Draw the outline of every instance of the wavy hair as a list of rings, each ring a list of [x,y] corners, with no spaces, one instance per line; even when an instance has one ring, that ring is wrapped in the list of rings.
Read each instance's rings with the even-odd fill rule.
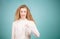
[[[28,7],[25,5],[21,5],[17,10],[15,16],[15,21],[20,19],[21,18],[20,13],[20,9],[22,8],[26,8],[27,10],[26,18],[29,20],[30,20],[34,21],[30,11]]]

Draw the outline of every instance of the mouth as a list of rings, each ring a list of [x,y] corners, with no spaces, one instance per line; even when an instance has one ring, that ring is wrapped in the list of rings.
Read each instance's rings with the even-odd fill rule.
[[[26,15],[21,15],[24,16]]]

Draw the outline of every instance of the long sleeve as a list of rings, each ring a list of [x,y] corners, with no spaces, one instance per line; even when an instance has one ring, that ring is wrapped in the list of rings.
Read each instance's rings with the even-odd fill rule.
[[[31,23],[32,28],[31,26],[32,32],[32,34],[33,32],[35,36],[38,37],[40,36],[40,33],[38,31],[34,22]]]
[[[14,22],[12,25],[12,38],[10,39],[14,39]]]

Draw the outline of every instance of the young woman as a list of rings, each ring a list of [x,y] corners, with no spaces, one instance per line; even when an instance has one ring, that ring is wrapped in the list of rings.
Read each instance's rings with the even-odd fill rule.
[[[12,39],[30,39],[31,38],[31,34],[32,32],[35,36],[39,37],[40,35],[40,34],[37,29],[35,23],[35,21],[33,19],[29,9],[26,5],[22,5],[17,9],[15,17],[15,21],[13,22],[12,29]]]

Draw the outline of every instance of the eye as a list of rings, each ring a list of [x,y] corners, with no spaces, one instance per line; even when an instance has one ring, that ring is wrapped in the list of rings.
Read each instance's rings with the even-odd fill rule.
[[[21,13],[23,12],[22,10]]]

